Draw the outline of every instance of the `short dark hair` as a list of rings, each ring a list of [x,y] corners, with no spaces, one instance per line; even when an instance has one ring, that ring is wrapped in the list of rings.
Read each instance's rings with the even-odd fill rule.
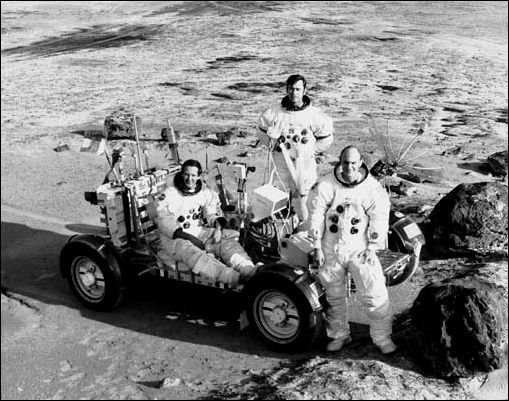
[[[198,175],[201,175],[202,171],[202,167],[199,161],[198,161],[194,159],[189,159],[185,161],[182,166],[182,171],[187,167],[189,166],[198,168]]]
[[[306,80],[303,76],[299,74],[297,74],[289,76],[286,82],[286,86],[287,90],[290,86],[293,86],[296,82],[301,81],[303,82],[304,89],[305,89],[307,84]]]

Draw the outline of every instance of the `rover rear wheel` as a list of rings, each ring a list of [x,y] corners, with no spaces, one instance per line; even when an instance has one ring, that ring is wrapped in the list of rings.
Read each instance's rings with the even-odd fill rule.
[[[269,347],[280,352],[289,352],[302,351],[309,347],[316,339],[321,329],[322,316],[320,311],[314,311],[306,297],[293,283],[288,280],[280,278],[275,278],[269,283],[259,283],[249,292],[246,311],[249,322],[261,340]]]

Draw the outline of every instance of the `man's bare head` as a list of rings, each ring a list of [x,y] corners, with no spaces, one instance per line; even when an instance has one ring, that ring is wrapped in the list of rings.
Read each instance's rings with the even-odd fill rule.
[[[350,145],[343,149],[340,155],[341,175],[344,181],[350,184],[358,181],[361,177],[359,170],[362,164],[362,158],[360,152],[356,146]]]
[[[287,79],[286,86],[286,90],[289,101],[295,106],[299,106],[299,107],[303,105],[303,98],[306,93],[306,81],[304,77],[298,74],[296,75],[292,75]]]

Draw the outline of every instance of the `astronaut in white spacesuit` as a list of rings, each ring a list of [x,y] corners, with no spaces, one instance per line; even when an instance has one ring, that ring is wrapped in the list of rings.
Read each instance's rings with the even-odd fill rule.
[[[306,79],[300,75],[291,75],[286,82],[286,95],[280,103],[275,104],[263,111],[259,117],[257,135],[261,144],[269,147],[274,162],[276,175],[272,183],[289,193],[292,205],[300,223],[306,221],[308,214],[307,202],[310,189],[317,180],[317,171],[316,158],[333,143],[333,126],[332,119],[316,107],[311,104],[311,100],[306,94]]]
[[[158,256],[164,261],[171,265],[173,261],[184,263],[193,272],[214,281],[220,281],[231,285],[235,285],[251,276],[255,272],[255,267],[252,261],[238,241],[239,233],[233,230],[224,229],[226,222],[220,207],[219,195],[199,179],[203,169],[198,161],[190,159],[183,163],[181,171],[175,175],[173,182],[161,195],[156,207],[157,215],[157,222],[161,235],[162,250],[158,252]]]
[[[318,276],[325,289],[328,306],[325,312],[325,320],[327,335],[332,339],[327,346],[327,351],[338,351],[345,345],[351,342],[347,303],[347,271],[351,274],[356,286],[357,294],[368,317],[370,326],[370,335],[374,344],[385,354],[394,352],[397,348],[391,339],[393,314],[382,268],[375,251],[384,248],[389,223],[390,201],[387,193],[381,185],[369,172],[367,166],[363,163],[359,150],[353,146],[348,146],[341,153],[340,160],[331,174],[323,179],[318,185],[311,201],[310,224],[309,234],[313,238],[315,263],[320,266]]]

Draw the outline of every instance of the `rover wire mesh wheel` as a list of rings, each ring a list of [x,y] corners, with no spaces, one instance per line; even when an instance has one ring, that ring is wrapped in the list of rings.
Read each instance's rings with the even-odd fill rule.
[[[116,307],[121,301],[123,297],[123,293],[107,261],[91,249],[86,247],[81,247],[66,259],[67,277],[71,289],[80,302],[90,309],[104,311],[110,310]]]
[[[320,312],[313,311],[305,295],[290,281],[286,279],[276,278],[269,283],[258,283],[249,293],[246,311],[249,322],[260,339],[269,347],[280,352],[294,352],[303,351],[315,341],[321,329],[322,316]]]

